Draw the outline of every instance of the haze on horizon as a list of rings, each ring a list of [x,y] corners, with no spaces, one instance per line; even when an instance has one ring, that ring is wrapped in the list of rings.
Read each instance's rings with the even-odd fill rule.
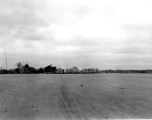
[[[5,67],[4,50],[7,52],[8,64],[8,68],[12,68],[16,62],[23,61],[28,61],[31,66],[39,67],[51,64],[64,68],[66,66],[70,67],[75,66],[79,68],[97,67],[103,69],[116,69],[118,65],[120,69],[152,69],[152,14],[151,16],[152,8],[152,0],[0,0],[0,67]]]

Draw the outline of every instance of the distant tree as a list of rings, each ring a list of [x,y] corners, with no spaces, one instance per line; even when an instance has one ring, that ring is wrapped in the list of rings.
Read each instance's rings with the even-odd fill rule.
[[[44,68],[44,69],[46,73],[56,73],[56,67],[54,67],[51,65],[48,66]]]
[[[22,64],[23,63],[19,62],[15,64],[15,67],[19,68],[22,67]]]
[[[24,68],[29,68],[31,67],[27,64],[25,64]]]
[[[39,68],[38,71],[38,73],[44,73],[44,69],[43,68]]]

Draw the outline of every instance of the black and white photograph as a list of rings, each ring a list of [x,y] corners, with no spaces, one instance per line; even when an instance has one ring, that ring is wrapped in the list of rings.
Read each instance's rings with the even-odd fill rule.
[[[135,120],[152,119],[152,0],[0,0],[0,120],[108,120]]]

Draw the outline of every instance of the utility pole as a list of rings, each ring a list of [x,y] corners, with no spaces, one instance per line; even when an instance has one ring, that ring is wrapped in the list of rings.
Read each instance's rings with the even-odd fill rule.
[[[7,62],[6,51],[4,49],[5,57],[6,69],[7,71]]]

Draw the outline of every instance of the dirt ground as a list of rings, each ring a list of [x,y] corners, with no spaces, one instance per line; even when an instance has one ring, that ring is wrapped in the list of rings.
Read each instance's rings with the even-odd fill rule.
[[[152,74],[82,74],[84,75],[76,74],[71,75],[43,74],[39,74],[35,75],[29,74],[31,75],[0,75],[0,120],[90,120],[113,119],[152,119]]]

